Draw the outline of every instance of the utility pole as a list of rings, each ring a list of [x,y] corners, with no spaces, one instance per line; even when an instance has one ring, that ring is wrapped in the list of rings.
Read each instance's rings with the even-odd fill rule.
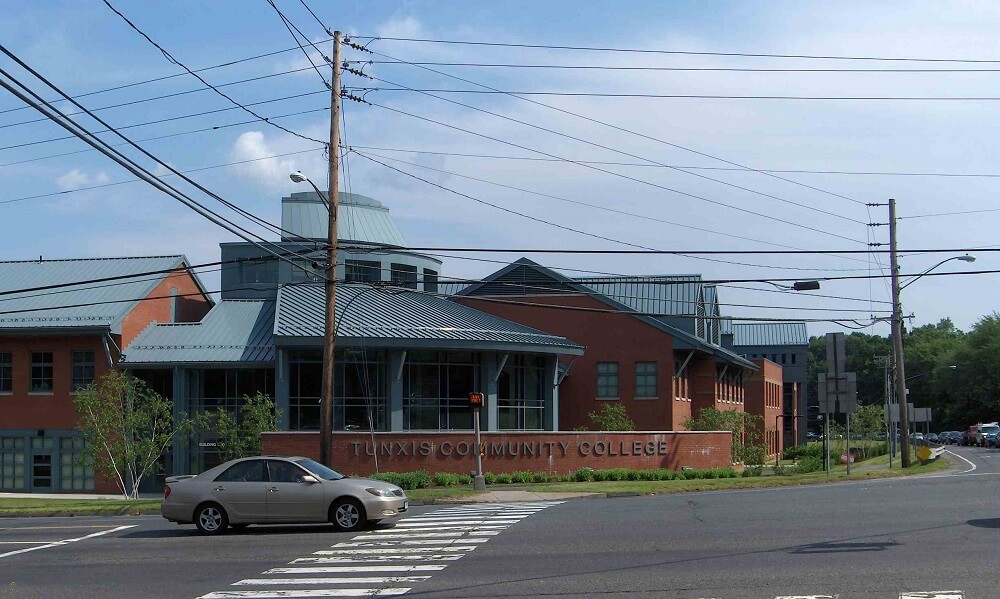
[[[339,141],[340,135],[339,124],[341,104],[341,31],[334,31],[332,69],[330,137],[328,149],[328,201],[329,205],[327,262],[325,286],[325,330],[320,415],[320,463],[331,467],[330,445],[332,434],[332,411],[334,390],[335,356],[335,303],[337,259],[339,194]]]
[[[902,323],[903,315],[900,300],[900,286],[897,247],[895,199],[889,199],[890,257],[893,311],[892,320],[893,355],[895,367],[895,378],[897,402],[899,406],[899,413],[900,429],[902,433],[900,441],[900,464],[903,469],[910,467],[909,418],[908,416],[902,331]]]

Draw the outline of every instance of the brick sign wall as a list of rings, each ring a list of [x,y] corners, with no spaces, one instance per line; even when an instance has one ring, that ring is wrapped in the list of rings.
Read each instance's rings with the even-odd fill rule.
[[[663,468],[678,470],[686,466],[698,468],[731,466],[731,434],[727,432],[527,432],[523,433],[483,433],[484,458],[483,469],[488,472],[542,471],[563,474],[585,467],[597,469],[616,468],[652,469]],[[429,432],[425,433],[374,433],[374,443],[369,433],[333,433],[331,458],[335,469],[349,475],[367,475],[375,472],[374,464],[377,456],[379,471],[416,471],[467,473],[474,469],[475,458],[472,433]],[[318,459],[318,432],[272,432],[263,434],[263,453],[270,455],[297,455]]]

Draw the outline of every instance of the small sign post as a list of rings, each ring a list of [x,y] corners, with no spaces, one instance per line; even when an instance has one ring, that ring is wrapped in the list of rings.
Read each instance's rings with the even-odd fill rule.
[[[473,480],[474,490],[485,491],[486,486],[482,468],[482,453],[480,422],[480,411],[484,404],[484,394],[480,392],[473,392],[469,394],[469,406],[473,413],[474,431],[474,450],[476,458],[476,465]]]

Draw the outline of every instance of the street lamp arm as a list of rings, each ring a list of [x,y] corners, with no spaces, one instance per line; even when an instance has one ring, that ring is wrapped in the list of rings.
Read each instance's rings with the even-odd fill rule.
[[[959,260],[967,262],[975,262],[975,257],[967,254],[962,256],[954,256],[943,260],[915,276],[905,283],[900,286],[900,290],[904,289],[908,286],[933,270],[946,263],[953,260]]]

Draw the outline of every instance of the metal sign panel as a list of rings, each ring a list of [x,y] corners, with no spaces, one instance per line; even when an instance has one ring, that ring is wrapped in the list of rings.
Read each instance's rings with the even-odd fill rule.
[[[828,366],[827,372],[832,375],[836,375],[845,372],[846,366],[846,357],[845,336],[842,331],[837,333],[826,333],[826,355]]]
[[[909,419],[913,422],[932,422],[932,408],[914,408],[911,413],[911,418]]]
[[[899,404],[894,403],[888,405],[886,412],[891,423],[898,423],[900,418],[899,413]],[[914,404],[910,403],[907,404],[908,410],[908,414],[910,422],[915,422],[914,417],[915,411]]]
[[[853,413],[857,406],[857,380],[856,373],[840,373],[835,375],[827,374],[819,374],[817,382],[817,397],[821,413]]]

